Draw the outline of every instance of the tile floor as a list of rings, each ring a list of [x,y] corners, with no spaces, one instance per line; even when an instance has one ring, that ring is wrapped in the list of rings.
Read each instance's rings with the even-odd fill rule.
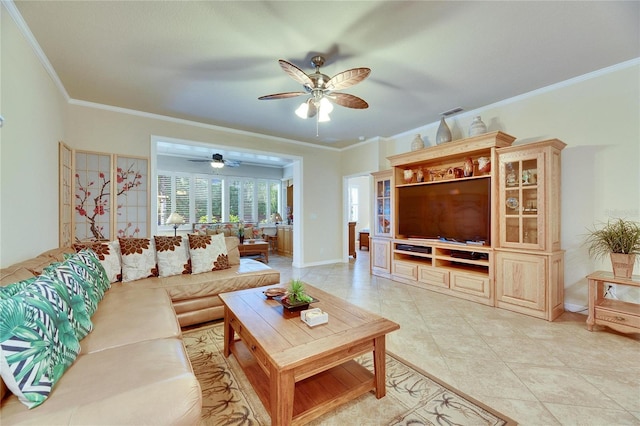
[[[269,265],[281,271],[282,283],[297,278],[346,298],[350,302],[398,322],[402,328],[388,336],[387,349],[471,396],[504,413],[523,425],[640,425],[640,334],[623,335],[597,327],[593,333],[586,330],[586,314],[565,313],[554,323],[454,298],[370,275],[368,253],[365,249],[349,262],[304,268],[292,268],[290,258],[271,255]]]

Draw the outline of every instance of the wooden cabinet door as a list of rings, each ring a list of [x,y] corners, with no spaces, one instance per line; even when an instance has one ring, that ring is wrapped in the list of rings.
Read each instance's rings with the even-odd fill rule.
[[[523,149],[521,152],[499,153],[499,172],[498,176],[499,188],[499,202],[500,246],[523,249],[543,250],[546,248],[545,233],[546,206],[545,201],[545,182],[546,184],[544,153],[541,149]]]
[[[374,179],[374,222],[372,227],[373,235],[378,236],[391,237],[391,230],[393,227],[393,219],[392,215],[393,203],[393,194],[391,176],[392,178],[392,170],[373,173]]]
[[[496,302],[498,306],[524,313],[543,317],[546,310],[546,270],[547,256],[508,252],[496,252]],[[516,306],[523,309],[511,309]]]
[[[386,239],[378,239],[372,238],[370,242],[370,252],[371,272],[375,275],[380,275],[387,276],[391,273],[390,252],[390,241]]]
[[[279,254],[284,254],[285,250],[285,232],[284,228],[278,227],[277,232],[277,250]]]

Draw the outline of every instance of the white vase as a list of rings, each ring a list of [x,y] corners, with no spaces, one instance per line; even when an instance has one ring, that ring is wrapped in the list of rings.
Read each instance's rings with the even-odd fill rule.
[[[416,134],[412,142],[411,147],[411,151],[415,151],[424,148],[424,142],[420,134]]]
[[[469,128],[469,136],[475,136],[483,134],[487,132],[487,128],[486,124],[482,121],[480,116],[476,116],[473,120]]]
[[[452,140],[452,135],[450,130],[444,118],[445,117],[441,117],[440,124],[437,131],[436,140],[436,144],[438,145]]]

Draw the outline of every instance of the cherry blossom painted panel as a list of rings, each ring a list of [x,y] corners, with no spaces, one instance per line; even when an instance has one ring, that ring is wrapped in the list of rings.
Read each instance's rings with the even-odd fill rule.
[[[73,242],[73,230],[72,226],[73,222],[74,200],[72,187],[73,183],[72,160],[72,150],[67,145],[60,141],[59,144],[59,247],[70,247]]]
[[[115,224],[117,237],[148,237],[150,232],[149,223],[149,163],[147,158],[116,156],[116,163],[115,178],[116,184],[116,207]]]
[[[81,151],[75,151],[75,188],[74,192],[75,200],[75,218],[74,235],[76,240],[107,240],[112,239],[111,230],[111,220],[110,216],[112,187],[111,175],[112,155]]]

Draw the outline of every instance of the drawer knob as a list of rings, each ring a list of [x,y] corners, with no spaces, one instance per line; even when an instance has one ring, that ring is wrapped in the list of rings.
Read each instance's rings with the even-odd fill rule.
[[[251,345],[251,350],[254,351],[256,350],[256,346],[255,345]]]

